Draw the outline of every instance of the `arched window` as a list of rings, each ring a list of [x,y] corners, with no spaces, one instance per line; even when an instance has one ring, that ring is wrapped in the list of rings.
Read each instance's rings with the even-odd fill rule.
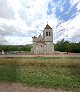
[[[50,33],[49,31],[49,35],[50,37]]]
[[[46,36],[48,36],[48,32],[46,32]]]

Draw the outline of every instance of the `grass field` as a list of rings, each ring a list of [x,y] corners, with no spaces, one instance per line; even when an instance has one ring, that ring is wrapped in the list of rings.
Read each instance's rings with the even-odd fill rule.
[[[60,57],[30,57],[26,58],[0,58],[0,81],[3,82],[18,82],[24,84],[28,85],[26,86],[44,87],[56,88],[56,89],[58,88],[68,90],[74,90],[75,92],[80,90],[80,57],[64,57],[66,58]]]

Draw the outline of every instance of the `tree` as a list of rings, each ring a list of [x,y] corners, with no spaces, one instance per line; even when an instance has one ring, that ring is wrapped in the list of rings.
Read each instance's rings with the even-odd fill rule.
[[[69,41],[64,41],[64,39],[62,39],[62,40],[57,42],[55,45],[55,49],[56,51],[67,52],[80,53],[80,42],[78,43],[69,43]]]
[[[30,52],[32,47],[31,45],[20,45],[22,46],[14,45],[0,45],[0,53],[3,49],[5,52],[10,51],[26,51]]]

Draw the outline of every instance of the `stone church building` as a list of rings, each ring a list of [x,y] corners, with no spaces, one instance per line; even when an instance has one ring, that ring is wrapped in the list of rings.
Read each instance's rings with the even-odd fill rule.
[[[32,43],[33,48],[32,49],[32,53],[37,54],[52,54],[54,51],[53,36],[53,29],[47,24],[43,31],[43,36],[41,36],[41,33],[37,38],[36,36],[32,37],[33,41],[33,45]]]

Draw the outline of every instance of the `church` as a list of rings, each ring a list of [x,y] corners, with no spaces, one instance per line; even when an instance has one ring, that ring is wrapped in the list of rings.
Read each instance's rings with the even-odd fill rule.
[[[53,30],[48,24],[47,22],[47,24],[43,31],[43,36],[40,34],[37,38],[36,36],[32,37],[33,41],[32,48],[32,53],[37,54],[52,54],[54,51],[53,36]]]

